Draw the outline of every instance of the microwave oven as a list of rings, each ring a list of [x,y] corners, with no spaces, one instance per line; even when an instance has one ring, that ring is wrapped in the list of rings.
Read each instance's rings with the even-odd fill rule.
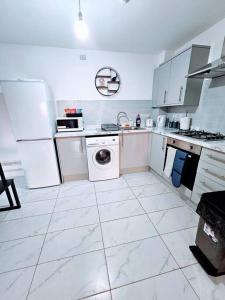
[[[84,130],[83,123],[83,118],[81,117],[63,117],[61,118],[57,118],[56,122],[57,127],[57,131],[60,132],[69,132],[78,131],[82,131]]]

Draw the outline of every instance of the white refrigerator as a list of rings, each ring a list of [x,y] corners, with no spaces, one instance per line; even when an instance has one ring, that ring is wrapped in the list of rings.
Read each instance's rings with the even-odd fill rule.
[[[40,80],[6,80],[0,82],[4,98],[11,122],[12,127],[17,143],[19,152],[27,183],[27,188],[38,188],[59,185],[60,183],[60,179],[56,151],[54,142],[55,124],[55,107],[53,98],[45,82]]]

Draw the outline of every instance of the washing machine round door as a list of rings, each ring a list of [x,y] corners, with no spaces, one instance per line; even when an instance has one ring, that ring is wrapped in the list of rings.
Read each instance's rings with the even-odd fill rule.
[[[94,154],[93,160],[94,160],[95,165],[96,165],[100,168],[106,168],[110,165],[111,165],[113,158],[114,154],[111,149],[103,148],[102,149],[98,149]]]

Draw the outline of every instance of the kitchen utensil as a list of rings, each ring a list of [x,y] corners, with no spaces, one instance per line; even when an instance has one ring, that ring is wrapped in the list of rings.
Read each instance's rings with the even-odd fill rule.
[[[159,115],[157,118],[157,127],[160,128],[164,128],[165,127],[166,119],[166,115]]]
[[[154,124],[153,121],[153,119],[149,118],[147,119],[146,120],[146,127],[148,128],[152,128]]]
[[[183,130],[189,130],[190,128],[191,118],[186,116],[187,117],[181,117],[180,120],[180,129]]]

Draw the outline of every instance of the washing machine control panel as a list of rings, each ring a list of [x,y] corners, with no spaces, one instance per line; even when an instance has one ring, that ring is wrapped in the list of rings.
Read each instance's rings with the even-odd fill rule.
[[[89,146],[97,146],[104,145],[106,146],[111,145],[115,145],[119,144],[119,136],[98,136],[92,137],[92,136],[90,137],[86,137],[86,145]]]

